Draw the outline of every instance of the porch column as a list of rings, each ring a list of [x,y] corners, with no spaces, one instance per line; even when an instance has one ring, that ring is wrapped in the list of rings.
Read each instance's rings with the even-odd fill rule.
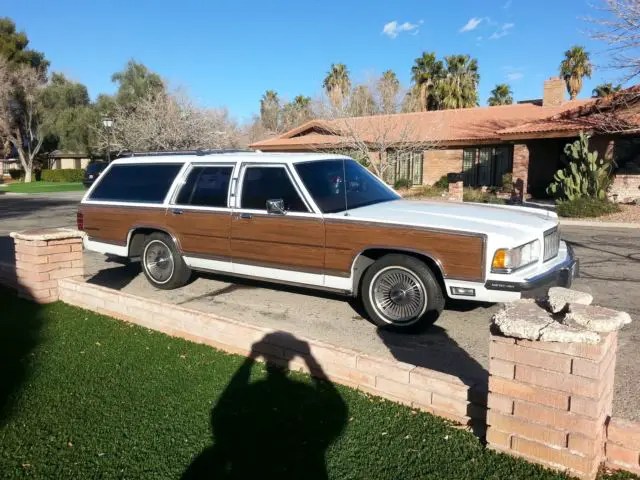
[[[527,144],[514,144],[513,159],[512,179],[514,186],[512,196],[512,200],[520,202],[524,201],[526,199],[528,178],[529,160],[529,148]]]

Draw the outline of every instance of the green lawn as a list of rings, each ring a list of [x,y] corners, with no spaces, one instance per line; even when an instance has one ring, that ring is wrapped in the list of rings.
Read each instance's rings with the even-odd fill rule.
[[[40,182],[22,183],[15,183],[9,184],[5,187],[0,187],[0,193],[4,191],[15,193],[42,193],[57,192],[80,191],[85,189],[82,183],[68,183],[48,182],[38,181]]]
[[[267,369],[248,360],[59,303],[41,307],[22,300],[0,288],[0,478],[79,478],[154,478],[222,478],[459,479],[558,479],[566,477],[484,448],[475,437],[435,417],[343,387],[313,380],[306,375]]]

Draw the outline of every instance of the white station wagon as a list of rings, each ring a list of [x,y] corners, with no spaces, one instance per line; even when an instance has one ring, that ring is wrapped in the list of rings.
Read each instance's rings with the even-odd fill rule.
[[[141,261],[147,280],[158,289],[170,289],[184,286],[193,270],[215,272],[334,291],[360,298],[371,322],[380,326],[408,327],[419,322],[434,322],[444,307],[446,297],[459,300],[494,302],[513,301],[539,288],[554,285],[569,286],[578,269],[571,248],[559,239],[557,216],[553,212],[521,207],[406,200],[350,157],[325,154],[235,152],[147,154],[113,161],[86,193],[78,210],[78,227],[86,232],[85,248],[109,255]]]

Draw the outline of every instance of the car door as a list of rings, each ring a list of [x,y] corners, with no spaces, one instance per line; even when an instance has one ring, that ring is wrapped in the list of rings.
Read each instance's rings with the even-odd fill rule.
[[[182,181],[182,185],[178,188],[167,213],[167,223],[177,240],[182,250],[187,264],[205,269],[225,271],[231,271],[230,244],[231,221],[232,209],[229,203],[229,191],[235,163],[194,163],[186,171]]]
[[[324,243],[324,224],[321,214],[314,211],[298,187],[288,166],[284,164],[243,163],[239,173],[238,193],[235,197],[235,204],[231,224],[231,253],[234,273],[306,284],[323,285]],[[267,200],[283,200],[284,212],[267,212]]]

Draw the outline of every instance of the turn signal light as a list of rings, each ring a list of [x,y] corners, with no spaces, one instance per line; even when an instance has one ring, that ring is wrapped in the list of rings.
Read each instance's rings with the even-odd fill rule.
[[[507,257],[507,249],[500,249],[495,252],[492,264],[492,270],[502,270],[508,267],[506,265]]]

